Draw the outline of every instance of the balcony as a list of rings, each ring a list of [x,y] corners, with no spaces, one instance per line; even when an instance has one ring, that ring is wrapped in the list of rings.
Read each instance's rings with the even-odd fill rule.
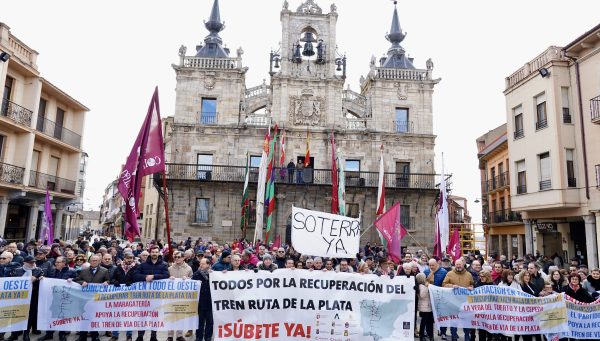
[[[356,118],[356,119],[347,118],[346,121],[346,129],[349,130],[363,131],[367,129],[367,120],[365,119],[360,119]]]
[[[522,221],[522,218],[520,213],[509,210],[498,210],[500,211],[493,212],[489,212],[489,216],[488,221],[491,224],[510,222],[517,222]]]
[[[498,190],[504,189],[504,188],[509,186],[510,185],[509,181],[510,181],[509,173],[508,171],[501,174],[500,174],[489,180],[488,181],[487,187],[490,193],[495,191]]]
[[[415,217],[406,216],[402,215],[401,218],[401,223],[405,229],[410,231],[416,229],[415,218]]]
[[[527,186],[525,185],[518,185],[517,188],[517,194],[523,194],[527,193]]]
[[[523,129],[519,129],[519,130],[514,131],[514,139],[516,140],[521,138],[524,137],[524,131]]]
[[[218,121],[218,113],[216,112],[199,112],[198,115],[198,122],[202,125],[216,125]]]
[[[539,182],[539,190],[541,191],[551,189],[551,180],[543,180]]]
[[[599,96],[592,98],[590,101],[590,105],[591,117],[592,123],[599,124],[600,124],[600,96]]]
[[[0,182],[4,183],[15,184],[22,184],[24,175],[24,168],[12,165],[6,163],[0,162]]]
[[[409,121],[393,121],[394,131],[394,132],[399,133],[413,133],[414,131],[413,126],[413,122]]]
[[[244,118],[244,123],[249,126],[266,127],[270,126],[271,122],[271,117],[270,117],[263,115],[249,115]],[[201,123],[204,124],[216,124],[216,113],[215,116],[215,122],[213,123]],[[208,113],[205,117],[208,119]]]
[[[2,106],[0,111],[0,115],[9,119],[19,124],[29,127],[31,126],[32,116],[33,112],[30,110],[16,104],[16,103],[12,102],[7,99],[2,99]]]
[[[548,125],[547,119],[544,119],[537,122],[536,123],[536,131],[546,128]]]
[[[568,187],[573,188],[577,187],[576,186],[576,178],[568,178]]]
[[[47,174],[34,171],[30,172],[29,186],[32,187],[44,190],[48,189],[48,190],[61,193],[72,194],[72,196],[75,192],[76,182],[74,181]]]
[[[41,132],[49,136],[57,139],[67,144],[76,148],[80,148],[81,142],[81,135],[74,132],[55,123],[55,122],[45,118],[44,116],[38,116],[36,130]]]
[[[572,117],[570,113],[569,108],[562,108],[563,112],[563,123],[567,124],[571,124],[572,122]]]
[[[166,174],[167,180],[176,181],[225,182],[234,182],[243,183],[245,179],[245,166],[178,164],[166,163]],[[281,184],[300,185],[331,185],[331,169],[314,169],[308,168],[300,170],[275,167],[276,182]],[[384,173],[384,187],[389,188],[437,190],[436,181],[439,177],[434,174],[408,173]],[[378,188],[379,172],[361,172],[345,172],[345,179],[346,187],[365,187]],[[252,167],[250,171],[249,181],[255,184],[258,180],[258,168]]]

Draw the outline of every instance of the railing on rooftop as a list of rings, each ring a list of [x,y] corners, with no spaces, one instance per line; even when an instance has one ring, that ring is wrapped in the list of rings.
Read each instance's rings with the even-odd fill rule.
[[[430,74],[427,70],[411,69],[382,68],[377,68],[377,78],[382,79],[414,80],[419,81],[424,80],[430,80]]]
[[[560,48],[555,46],[552,46],[529,62],[527,63],[505,79],[505,88],[508,89],[514,86],[526,78],[533,73],[537,73],[541,68],[552,60],[566,60],[566,58],[562,56]]]
[[[235,58],[212,58],[190,57],[185,57],[183,66],[185,67],[207,69],[235,69],[237,65],[237,62]]]
[[[245,179],[245,166],[179,164],[166,163],[166,176],[168,180],[187,181],[237,182],[243,183]],[[297,185],[331,185],[331,170],[306,168],[301,170],[282,168],[275,168],[276,182]],[[384,173],[384,186],[388,188],[422,189],[437,190],[436,184],[439,180],[437,174],[407,173]],[[350,171],[345,173],[345,183],[347,187],[378,187],[379,172]],[[250,171],[250,182],[258,182],[258,168],[252,167]]]
[[[265,85],[261,85],[246,89],[245,94],[245,98],[248,99],[255,97],[259,97],[266,96],[268,95],[270,91],[269,89],[270,88]]]
[[[0,115],[5,117],[19,124],[29,127],[31,126],[32,115],[33,113],[32,111],[21,106],[5,98],[4,98],[1,105],[0,110]]]
[[[37,130],[51,137],[53,137],[65,143],[77,148],[80,148],[81,142],[81,135],[78,134],[60,125],[56,124],[56,122],[47,119],[43,116],[38,116],[36,127],[36,131]]]

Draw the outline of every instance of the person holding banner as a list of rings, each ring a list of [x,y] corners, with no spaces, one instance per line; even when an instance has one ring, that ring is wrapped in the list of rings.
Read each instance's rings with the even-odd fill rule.
[[[594,301],[591,295],[581,285],[581,280],[578,274],[572,274],[568,276],[569,283],[564,289],[564,293],[567,295],[580,302],[586,303],[590,303]]]
[[[77,277],[75,281],[85,288],[89,283],[101,283],[104,285],[108,285],[110,278],[108,272],[105,268],[99,266],[100,264],[100,256],[94,255],[89,258],[90,267],[82,270]],[[86,331],[81,331],[79,335],[79,341],[86,341],[88,332]],[[99,341],[99,335],[98,331],[93,331],[89,333],[91,334],[92,341]]]
[[[49,278],[60,279],[69,281],[75,278],[77,274],[75,270],[69,268],[67,264],[67,258],[60,256],[54,260],[54,266],[49,269],[40,280],[43,280],[43,278]],[[37,340],[42,341],[52,340],[54,335],[54,331],[47,331],[43,337]],[[66,332],[62,331],[59,331],[59,341],[67,341]]]
[[[183,253],[184,252],[178,251],[173,252],[174,263],[168,268],[171,281],[177,278],[183,279],[185,280],[190,278],[193,276],[193,272],[190,266],[185,263]],[[183,331],[181,330],[173,331],[168,331],[168,336],[167,341],[173,341],[174,334],[176,334],[176,341],[185,341],[185,338],[183,336]]]
[[[211,271],[211,266],[207,258],[200,259],[199,269],[193,274],[192,279],[197,280],[201,282],[200,289],[200,293],[198,305],[198,315],[199,323],[198,328],[196,331],[196,336],[195,341],[211,341],[213,330],[213,325],[214,323],[212,311],[212,301],[210,288],[209,275]]]
[[[128,286],[134,283],[134,275],[137,270],[138,266],[135,262],[134,254],[130,253],[125,253],[123,259],[121,263],[113,272],[110,280],[110,284],[115,286],[126,285]],[[119,331],[113,331],[110,341],[114,341],[118,340],[119,336]],[[131,331],[126,331],[126,335],[127,341],[131,341],[133,332]],[[135,340],[140,341],[143,337],[143,333],[140,337],[140,332],[138,332],[138,338]]]
[[[433,341],[434,337],[433,330],[434,320],[431,303],[428,287],[429,282],[428,284],[425,274],[421,273],[416,275],[416,282],[418,286],[418,302],[417,306],[419,314],[421,318],[420,327],[420,336],[419,334],[420,341],[426,341],[426,334],[429,341]]]
[[[464,259],[460,258],[455,261],[455,265],[454,269],[447,274],[443,282],[443,287],[458,288],[466,288],[470,290],[473,290],[474,283],[473,278],[470,272],[465,269],[465,264]],[[452,341],[457,341],[458,337],[457,328],[455,327],[451,327],[451,337]],[[464,328],[465,341],[471,341],[471,329],[467,328]]]

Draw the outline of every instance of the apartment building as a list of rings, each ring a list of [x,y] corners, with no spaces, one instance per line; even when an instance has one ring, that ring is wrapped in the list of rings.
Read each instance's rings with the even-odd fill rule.
[[[10,27],[0,22],[0,85],[3,89],[0,118],[0,235],[9,240],[24,240],[38,237],[45,194],[47,189],[52,199],[52,212],[55,228],[54,237],[64,237],[66,231],[65,208],[70,204],[77,201],[76,184],[80,170],[81,147],[85,118],[88,108],[42,76],[37,64],[38,53],[11,33]]]

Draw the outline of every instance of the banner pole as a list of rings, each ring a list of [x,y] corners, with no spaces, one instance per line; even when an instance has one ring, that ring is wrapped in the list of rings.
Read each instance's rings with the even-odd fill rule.
[[[165,216],[167,232],[167,238],[169,254],[169,259],[172,260],[172,258],[173,252],[171,243],[170,224],[169,218],[168,203],[168,198],[166,182],[166,175],[164,170],[163,169],[162,174],[163,189],[165,208]]]
[[[375,225],[373,224],[372,224],[365,230],[364,230],[360,237],[362,238],[364,235],[365,234]]]

